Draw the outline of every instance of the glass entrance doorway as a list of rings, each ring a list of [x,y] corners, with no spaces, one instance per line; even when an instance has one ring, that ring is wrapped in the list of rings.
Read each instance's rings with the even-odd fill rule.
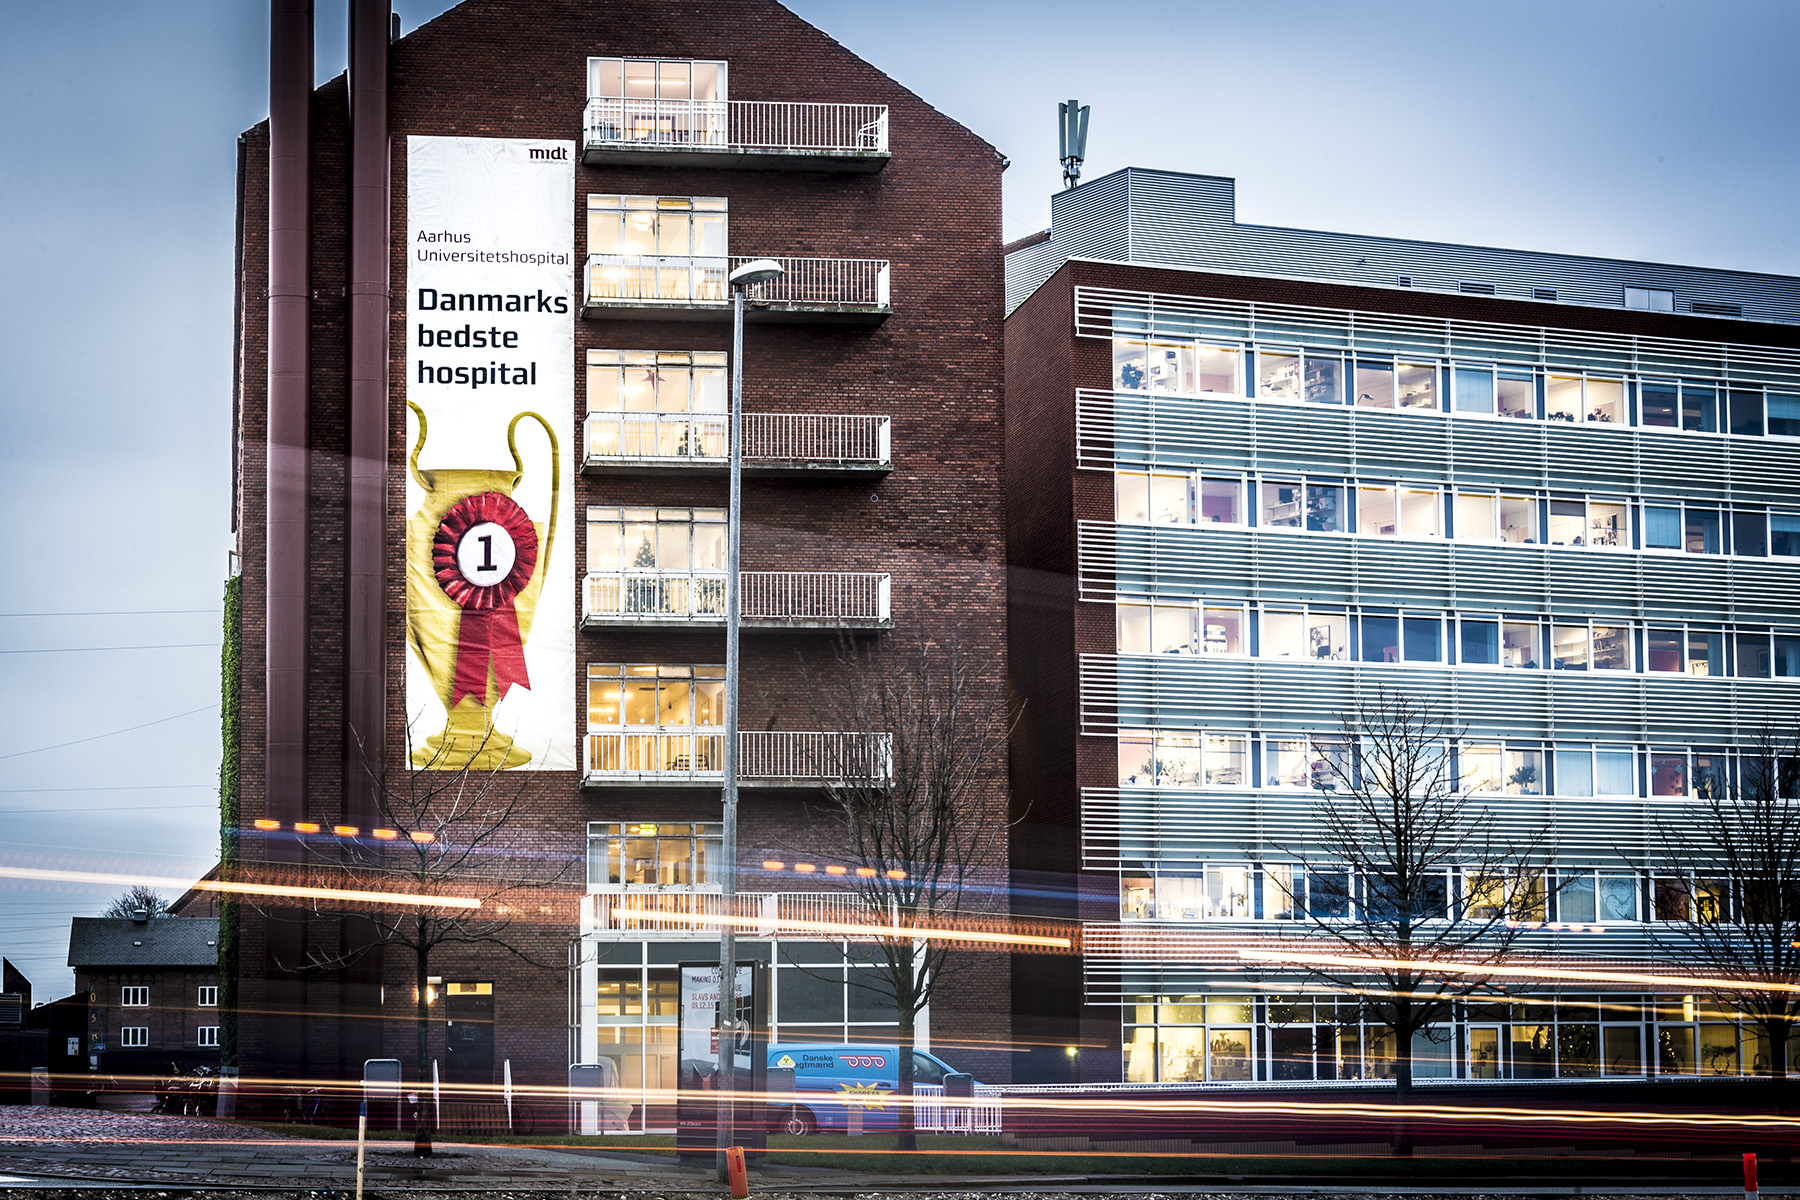
[[[1501,1033],[1499,1025],[1471,1025],[1467,1027],[1468,1045],[1468,1077],[1472,1079],[1498,1079],[1504,1077]]]

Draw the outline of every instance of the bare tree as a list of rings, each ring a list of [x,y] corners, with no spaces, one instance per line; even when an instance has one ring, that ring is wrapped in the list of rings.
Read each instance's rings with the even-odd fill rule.
[[[923,640],[879,652],[845,641],[836,658],[840,699],[822,706],[833,727],[856,732],[827,741],[825,806],[842,830],[846,875],[868,921],[886,930],[866,940],[864,986],[895,1009],[898,1025],[899,1148],[915,1149],[913,1048],[917,1018],[960,965],[951,941],[932,938],[930,932],[994,914],[1001,900],[995,891],[976,886],[983,875],[997,878],[1003,869],[1005,813],[993,795],[1013,721],[1002,688],[955,638],[938,643]]]
[[[1736,1010],[1763,1036],[1777,1107],[1785,1096],[1790,1035],[1800,1023],[1800,731],[1784,739],[1765,728],[1738,761],[1736,776],[1722,770],[1695,781],[1697,795],[1674,816],[1658,820],[1657,941],[1660,948],[1710,981],[1706,990],[1722,1004]]]
[[[1499,837],[1494,816],[1459,777],[1452,752],[1464,733],[1429,703],[1380,689],[1341,717],[1337,739],[1314,743],[1313,782],[1322,794],[1312,813],[1311,845],[1281,848],[1296,866],[1288,899],[1321,952],[1305,965],[1312,975],[1352,998],[1360,1019],[1386,1027],[1393,1034],[1397,1099],[1403,1106],[1412,1094],[1414,1036],[1453,1019],[1456,1002],[1484,993],[1530,921],[1542,921],[1546,902],[1544,875],[1530,867],[1539,843],[1511,844]],[[1395,1149],[1411,1150],[1403,1119]]]
[[[139,883],[112,900],[101,915],[105,918],[135,918],[141,913],[151,918],[167,917],[170,913],[170,902],[165,899],[154,889]]]
[[[410,952],[414,969],[417,1079],[429,1073],[430,987],[433,953],[450,946],[493,947],[536,967],[559,967],[564,964],[535,957],[521,946],[519,915],[537,909],[543,891],[558,886],[575,865],[525,853],[515,842],[529,779],[515,772],[467,764],[447,770],[430,765],[376,777],[375,800],[384,836],[340,839],[327,850],[331,866],[370,885],[420,898],[404,905],[373,907],[363,914],[374,932],[369,945],[348,955],[314,955],[306,965],[314,970],[341,968],[376,946],[397,946]]]

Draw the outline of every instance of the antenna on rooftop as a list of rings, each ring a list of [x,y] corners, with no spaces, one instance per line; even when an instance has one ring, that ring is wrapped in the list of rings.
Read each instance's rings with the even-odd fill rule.
[[[1059,103],[1059,156],[1063,166],[1064,188],[1073,188],[1079,184],[1081,169],[1084,161],[1090,108],[1073,99]]]

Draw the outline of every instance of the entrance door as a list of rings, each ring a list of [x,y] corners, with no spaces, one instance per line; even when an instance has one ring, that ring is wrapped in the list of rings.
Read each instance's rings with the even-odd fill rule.
[[[1503,1077],[1500,1028],[1496,1025],[1469,1025],[1468,1030],[1468,1077],[1472,1079],[1498,1079]]]
[[[445,1080],[450,1083],[487,1085],[493,1082],[494,1060],[494,996],[492,983],[453,983],[446,984],[445,999],[446,1033]]]

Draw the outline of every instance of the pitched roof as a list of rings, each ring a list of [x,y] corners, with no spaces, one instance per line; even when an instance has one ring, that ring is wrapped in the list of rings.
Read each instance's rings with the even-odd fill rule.
[[[72,918],[68,965],[77,968],[123,966],[199,967],[217,965],[218,918],[207,917],[159,917],[140,922],[127,918],[79,918]]]

